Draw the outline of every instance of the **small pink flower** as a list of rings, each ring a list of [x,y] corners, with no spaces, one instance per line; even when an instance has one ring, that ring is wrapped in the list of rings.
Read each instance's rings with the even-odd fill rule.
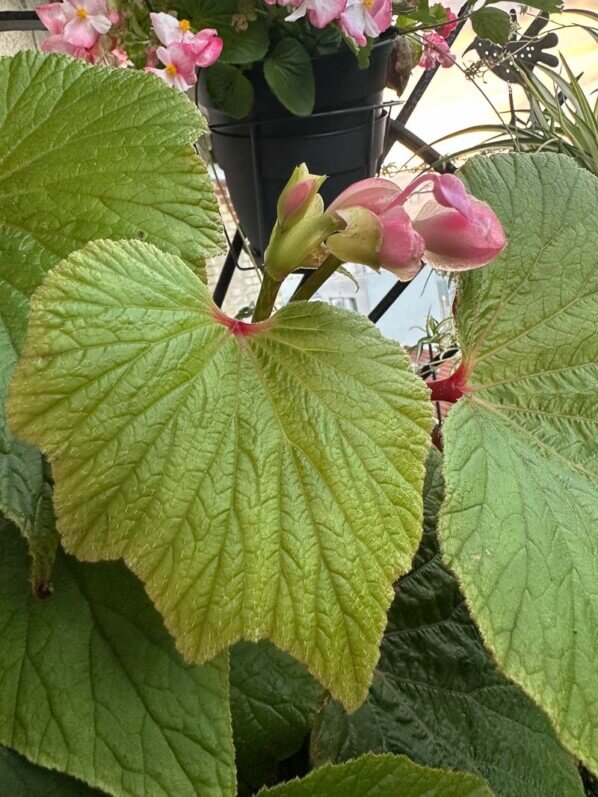
[[[470,203],[470,213],[468,218],[456,209],[444,209],[433,202],[426,204],[414,223],[414,227],[425,241],[426,259],[431,265],[437,268],[450,271],[464,271],[479,268],[488,264],[500,255],[506,244],[506,238],[500,222],[487,203],[471,198]]]
[[[442,38],[447,39],[450,35],[456,28],[458,23],[457,21],[458,17],[449,7],[444,7],[447,17],[447,22],[443,25],[441,27],[437,28],[437,32]]]
[[[213,29],[205,29],[195,34],[190,42],[186,45],[193,56],[196,67],[207,68],[216,62],[222,53],[223,45],[223,40],[217,36],[217,31]]]
[[[327,242],[330,251],[342,260],[388,269],[402,280],[411,280],[420,270],[422,256],[430,265],[444,270],[459,271],[472,269],[487,265],[501,253],[506,243],[505,235],[499,220],[488,205],[470,196],[461,181],[453,174],[425,174],[413,180],[403,191],[391,181],[380,178],[366,179],[355,184],[340,195],[326,211],[344,223],[344,228],[330,237]],[[432,182],[434,200],[428,203],[415,221],[411,220],[404,206],[409,197],[425,182]]]
[[[341,26],[344,32],[355,40],[359,46],[365,46],[367,42],[367,37],[376,38],[390,26],[392,21],[392,5],[391,0],[347,0],[346,7],[340,17]]]
[[[454,65],[455,59],[448,45],[443,37],[437,33],[428,33],[423,36],[424,42],[424,47],[422,55],[418,64],[426,70],[433,69],[437,64],[444,68],[448,68]]]
[[[93,49],[89,49],[75,46],[66,42],[63,36],[58,34],[46,37],[41,44],[42,51],[49,53],[53,52],[66,54],[79,59],[84,60],[90,63],[96,63],[96,55]]]
[[[310,22],[315,27],[321,29],[325,27],[332,22],[339,19],[347,4],[347,0],[302,0],[298,3],[293,2],[288,4],[296,6],[296,9],[285,19],[288,21],[295,21],[303,17],[307,14]]]
[[[63,33],[64,41],[77,47],[92,48],[96,43],[101,35],[107,33],[112,24],[108,16],[108,10],[105,0],[64,0],[63,7],[66,22]]]
[[[219,58],[223,48],[223,40],[218,37],[216,29],[206,29],[194,34],[191,30],[190,22],[185,19],[177,20],[174,16],[164,13],[150,13],[152,27],[160,42],[167,47],[176,43],[185,45],[193,58],[195,66],[205,68],[212,65]]]
[[[159,47],[156,51],[157,58],[165,66],[164,70],[153,67],[145,67],[145,71],[153,73],[170,85],[182,91],[186,91],[197,82],[194,59],[184,44],[174,43],[167,47]]]
[[[122,68],[133,66],[133,62],[129,58],[128,53],[124,49],[118,48],[113,48],[106,56],[106,62],[110,65],[116,66]]]

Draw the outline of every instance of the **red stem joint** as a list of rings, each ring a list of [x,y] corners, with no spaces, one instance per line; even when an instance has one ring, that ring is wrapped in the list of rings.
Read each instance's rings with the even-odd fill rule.
[[[467,381],[469,374],[469,369],[462,363],[453,374],[447,378],[438,380],[433,380],[426,383],[431,390],[431,399],[433,402],[440,401],[455,403],[468,392]]]

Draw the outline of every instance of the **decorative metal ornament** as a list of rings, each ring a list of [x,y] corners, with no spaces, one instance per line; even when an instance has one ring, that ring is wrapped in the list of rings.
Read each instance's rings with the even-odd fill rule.
[[[524,33],[518,39],[516,34],[512,35],[506,45],[502,46],[490,41],[476,37],[465,53],[473,50],[477,53],[482,63],[494,74],[507,83],[522,83],[522,79],[516,66],[531,71],[539,63],[556,68],[559,62],[557,56],[544,51],[556,47],[558,43],[558,36],[552,31],[541,38],[537,36],[549,22],[548,14],[542,13],[536,17]],[[511,10],[511,18],[515,24],[517,20],[515,11]]]

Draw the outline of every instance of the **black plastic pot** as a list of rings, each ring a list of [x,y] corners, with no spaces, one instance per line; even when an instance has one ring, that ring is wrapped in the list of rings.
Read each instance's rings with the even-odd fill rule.
[[[321,193],[327,203],[355,181],[375,175],[380,165],[389,113],[381,107],[393,38],[380,40],[373,48],[368,69],[359,70],[355,55],[346,48],[335,54],[315,57],[313,61],[316,87],[316,101],[313,114],[308,117],[293,116],[278,102],[265,81],[261,64],[246,73],[255,89],[255,104],[251,115],[239,121],[213,107],[205,86],[205,77],[200,77],[199,102],[208,110],[214,157],[225,173],[229,192],[243,230],[258,254],[264,253],[275,218],[277,199],[295,166],[305,161],[312,173],[329,175]]]

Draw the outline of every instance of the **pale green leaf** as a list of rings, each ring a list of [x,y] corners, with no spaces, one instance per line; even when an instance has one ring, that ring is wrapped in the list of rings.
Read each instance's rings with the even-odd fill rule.
[[[500,797],[584,797],[581,781],[572,760],[556,740],[548,720],[520,688],[500,674],[485,649],[465,607],[454,577],[441,565],[436,536],[436,519],[443,497],[440,456],[434,449],[429,460],[424,496],[424,537],[412,571],[397,582],[395,595],[368,701],[356,712],[348,717],[337,702],[330,702],[320,714],[313,734],[311,752],[316,764],[326,761],[343,761],[370,751],[404,753],[421,765],[467,770],[484,778]]]
[[[206,127],[198,111],[185,97],[153,77],[129,70],[91,68],[80,60],[25,51],[12,58],[0,58],[0,509],[30,537],[34,532],[35,513],[43,490],[42,461],[36,449],[15,439],[6,428],[4,413],[7,383],[25,335],[28,298],[50,267],[92,238],[143,238],[184,258],[191,266],[200,267],[204,258],[220,250],[221,230],[216,201],[203,164],[195,154],[192,143]]]
[[[470,774],[421,767],[403,756],[383,755],[365,755],[358,759],[339,765],[326,765],[312,772],[302,780],[295,780],[259,792],[260,797],[492,797],[493,793],[484,782]]]
[[[367,319],[323,304],[294,302],[257,328],[232,321],[233,333],[211,300],[207,290],[181,260],[140,242],[91,244],[54,269],[34,297],[28,340],[9,401],[15,431],[40,444],[53,463],[58,524],[67,548],[82,559],[123,558],[140,577],[186,657],[203,662],[241,637],[253,641],[266,637],[299,660],[348,707],[354,708],[366,697],[396,577],[408,570],[421,535],[421,490],[432,415],[426,387],[410,370],[408,358],[398,345],[385,340]]]
[[[15,752],[5,747],[0,747],[0,783],[1,793],[7,797],[63,797],[101,797],[104,793],[89,787],[85,784],[61,773],[45,769],[31,763]]]
[[[598,179],[564,156],[538,155],[474,159],[463,172],[473,193],[491,204],[501,219],[510,243],[499,260],[487,268],[464,275],[460,286],[457,321],[464,361],[470,370],[468,395],[451,410],[444,430],[447,494],[441,522],[441,542],[447,562],[457,574],[476,623],[502,669],[546,711],[565,746],[596,771],[598,764],[598,481],[596,477],[598,380],[596,321],[598,314],[598,230],[594,210],[598,205]]]
[[[312,728],[318,702],[325,691],[296,660],[267,642],[254,643],[240,642],[231,649],[231,707],[239,789],[241,794],[251,794],[262,785],[279,781],[277,764],[298,752]]]
[[[38,765],[63,771],[117,797],[193,797],[199,794],[214,797],[234,794],[234,761],[228,704],[228,666],[225,656],[199,667],[183,664],[160,620],[138,581],[119,563],[83,564],[61,553],[54,568],[54,595],[42,602],[32,596],[27,584],[27,555],[15,528],[4,522],[0,530],[0,742],[18,751]]]

